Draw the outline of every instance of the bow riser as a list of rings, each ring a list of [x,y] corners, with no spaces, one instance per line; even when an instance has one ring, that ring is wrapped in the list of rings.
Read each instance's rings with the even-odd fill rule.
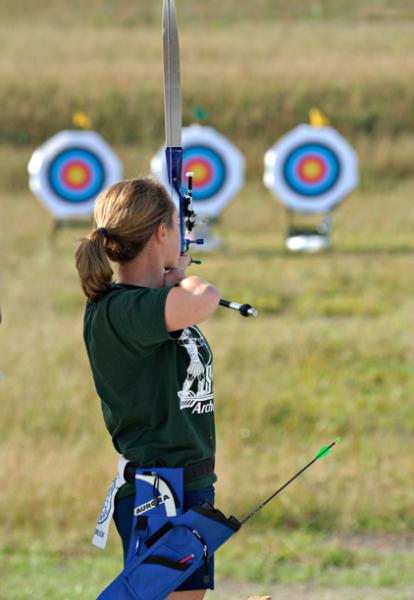
[[[181,254],[184,254],[188,249],[188,241],[185,237],[185,219],[186,221],[184,206],[184,197],[181,180],[182,174],[183,150],[181,147],[166,147],[166,154],[167,172],[168,170],[170,184],[177,194],[179,198],[179,219],[181,248]]]

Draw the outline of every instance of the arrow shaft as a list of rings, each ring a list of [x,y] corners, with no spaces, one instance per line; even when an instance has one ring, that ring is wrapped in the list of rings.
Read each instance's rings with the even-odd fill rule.
[[[318,455],[297,473],[270,496],[251,513],[244,518],[241,522],[242,526],[244,524],[251,518],[255,515],[269,502],[276,496],[280,493],[296,479],[301,475],[317,461],[320,457]],[[332,448],[336,443],[336,441],[332,442],[327,448],[327,450]]]

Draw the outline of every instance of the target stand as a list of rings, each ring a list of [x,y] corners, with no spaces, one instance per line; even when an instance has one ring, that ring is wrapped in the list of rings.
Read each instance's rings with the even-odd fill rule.
[[[67,230],[90,230],[93,224],[93,220],[91,216],[87,217],[82,217],[75,219],[67,219],[69,218],[61,219],[53,219],[53,226],[50,233],[50,238],[53,242],[57,237],[60,231]]]
[[[300,252],[316,252],[329,247],[333,220],[332,215],[334,208],[358,185],[358,162],[355,152],[348,143],[337,131],[330,127],[316,127],[309,125],[299,125],[279,140],[265,155],[265,164],[264,183],[288,209],[288,229],[286,239],[286,248],[291,251]],[[298,222],[300,214],[303,222]]]
[[[204,244],[199,246],[193,245],[192,252],[198,251],[203,252],[215,249],[221,245],[221,241],[215,236],[210,227],[217,224],[221,213],[224,209],[235,197],[244,183],[244,173],[245,163],[244,158],[237,148],[226,138],[214,129],[210,127],[194,124],[182,130],[183,160],[183,176],[182,185],[184,193],[187,194],[187,182],[186,173],[193,172],[193,208],[199,218],[194,230],[194,237],[204,239]],[[167,190],[171,192],[174,202],[178,208],[178,197],[169,182],[165,158],[165,149],[161,148],[151,161],[151,169],[154,176],[158,178]]]
[[[53,236],[62,228],[89,226],[96,198],[102,190],[122,179],[122,164],[110,147],[98,133],[91,131],[85,131],[74,130],[60,132],[48,140],[34,152],[28,165],[29,178],[29,188],[48,209],[54,217],[54,223]]]
[[[288,224],[285,245],[289,251],[296,252],[312,253],[328,249],[331,245],[330,238],[333,222],[333,213],[330,212],[324,215],[314,215],[312,219],[305,215],[299,215],[291,211],[287,211],[287,216]]]

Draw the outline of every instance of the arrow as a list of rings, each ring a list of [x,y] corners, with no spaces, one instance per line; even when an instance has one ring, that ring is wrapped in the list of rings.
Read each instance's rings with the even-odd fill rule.
[[[330,452],[333,446],[341,441],[341,439],[339,436],[331,445],[327,446],[323,446],[319,451],[314,460],[316,461],[325,456]]]
[[[256,514],[271,500],[282,491],[318,460],[324,456],[326,456],[336,444],[340,442],[340,438],[338,438],[330,444],[321,448],[313,460],[311,461],[290,479],[268,498],[251,513],[247,516],[241,521],[241,526],[245,523]]]

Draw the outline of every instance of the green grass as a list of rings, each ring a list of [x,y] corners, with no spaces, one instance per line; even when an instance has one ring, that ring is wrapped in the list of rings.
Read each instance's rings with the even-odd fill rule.
[[[279,20],[287,22],[294,20],[359,21],[407,20],[414,18],[414,10],[410,0],[304,0],[300,2],[287,2],[283,0],[257,0],[253,2],[234,0],[209,0],[209,2],[195,2],[191,0],[177,0],[176,5],[182,21],[186,24],[192,24],[196,22],[207,22],[222,26],[233,22]],[[80,0],[74,0],[69,4],[62,5],[58,0],[28,0],[17,2],[10,0],[3,0],[0,10],[2,21],[8,24],[27,22],[38,24],[47,20],[51,25],[68,28],[73,27],[87,27],[104,28],[112,26],[114,22],[120,27],[126,29],[137,26],[157,24],[160,18],[162,2],[147,2],[143,0],[133,3],[128,0],[119,0],[115,3],[105,0],[92,0],[86,4]]]
[[[225,583],[230,577],[234,589],[242,588],[246,579],[258,593],[262,590],[268,593],[276,584],[284,589],[307,584],[307,588],[331,589],[335,598],[347,597],[344,592],[354,591],[354,598],[358,598],[358,590],[369,589],[378,595],[386,590],[395,598],[409,598],[408,591],[414,588],[414,547],[394,537],[381,536],[368,540],[356,537],[339,538],[302,531],[288,533],[249,529],[240,533],[223,547],[216,556],[217,594],[223,594],[226,587]],[[80,548],[68,548],[59,552],[47,550],[38,544],[30,542],[27,548],[14,549],[11,554],[6,547],[0,552],[1,600],[65,600],[76,598],[91,600],[117,575],[121,567],[121,558],[119,550],[112,542],[104,553],[85,545]],[[228,600],[239,599],[243,597],[240,593],[233,596],[218,596]]]
[[[218,507],[242,517],[312,457],[322,444],[342,435],[343,443],[257,516],[248,536],[228,545],[219,564],[220,577],[248,579],[266,584],[294,582],[338,589],[338,599],[347,587],[378,586],[408,599],[407,586],[411,586],[412,554],[410,549],[353,548],[336,537],[379,532],[408,535],[413,526],[411,481],[413,476],[412,445],[413,343],[409,326],[413,309],[412,259],[414,214],[411,203],[412,180],[402,181],[391,189],[362,189],[337,210],[332,251],[317,256],[292,256],[283,251],[284,212],[257,181],[251,181],[223,216],[216,230],[226,245],[205,258],[197,271],[216,283],[225,297],[251,302],[261,310],[258,320],[243,320],[230,311],[220,310],[204,327],[215,351],[218,443]],[[74,244],[83,231],[63,231],[52,241],[52,219],[23,186],[23,171],[31,150],[2,146],[3,166],[0,221],[7,224],[2,233],[2,322],[1,388],[3,417],[0,428],[2,538],[8,540],[2,585],[11,592],[3,598],[90,597],[120,568],[118,550],[97,558],[86,546],[97,511],[117,462],[102,421],[81,340],[83,302],[72,260]],[[127,167],[126,176],[145,171],[148,157],[137,159],[135,149],[118,147]],[[276,545],[283,538],[287,547]],[[291,548],[286,540],[296,539]]]
[[[332,251],[314,256],[288,256],[283,250],[284,215],[280,207],[258,183],[251,182],[226,211],[217,230],[225,246],[207,256],[197,271],[217,284],[223,297],[252,302],[261,311],[258,320],[244,320],[222,308],[204,327],[215,351],[218,437],[219,506],[242,515],[311,458],[321,445],[341,435],[344,443],[256,519],[276,527],[310,527],[316,531],[408,531],[413,525],[412,494],[407,484],[414,472],[411,455],[413,418],[410,403],[414,388],[411,365],[414,349],[410,328],[414,286],[410,276],[414,214],[410,200],[412,182],[402,183],[391,191],[359,191],[337,211]],[[29,192],[2,191],[1,221],[8,224],[2,236],[3,276],[2,333],[6,350],[1,358],[3,407],[0,451],[5,473],[16,473],[0,503],[11,539],[16,528],[36,532],[46,539],[58,528],[84,538],[117,461],[103,426],[82,343],[82,299],[72,258],[75,242],[82,231],[62,231],[54,242],[50,238],[52,220]],[[89,472],[82,494],[69,484],[81,472]],[[136,151],[123,149],[129,174]]]

